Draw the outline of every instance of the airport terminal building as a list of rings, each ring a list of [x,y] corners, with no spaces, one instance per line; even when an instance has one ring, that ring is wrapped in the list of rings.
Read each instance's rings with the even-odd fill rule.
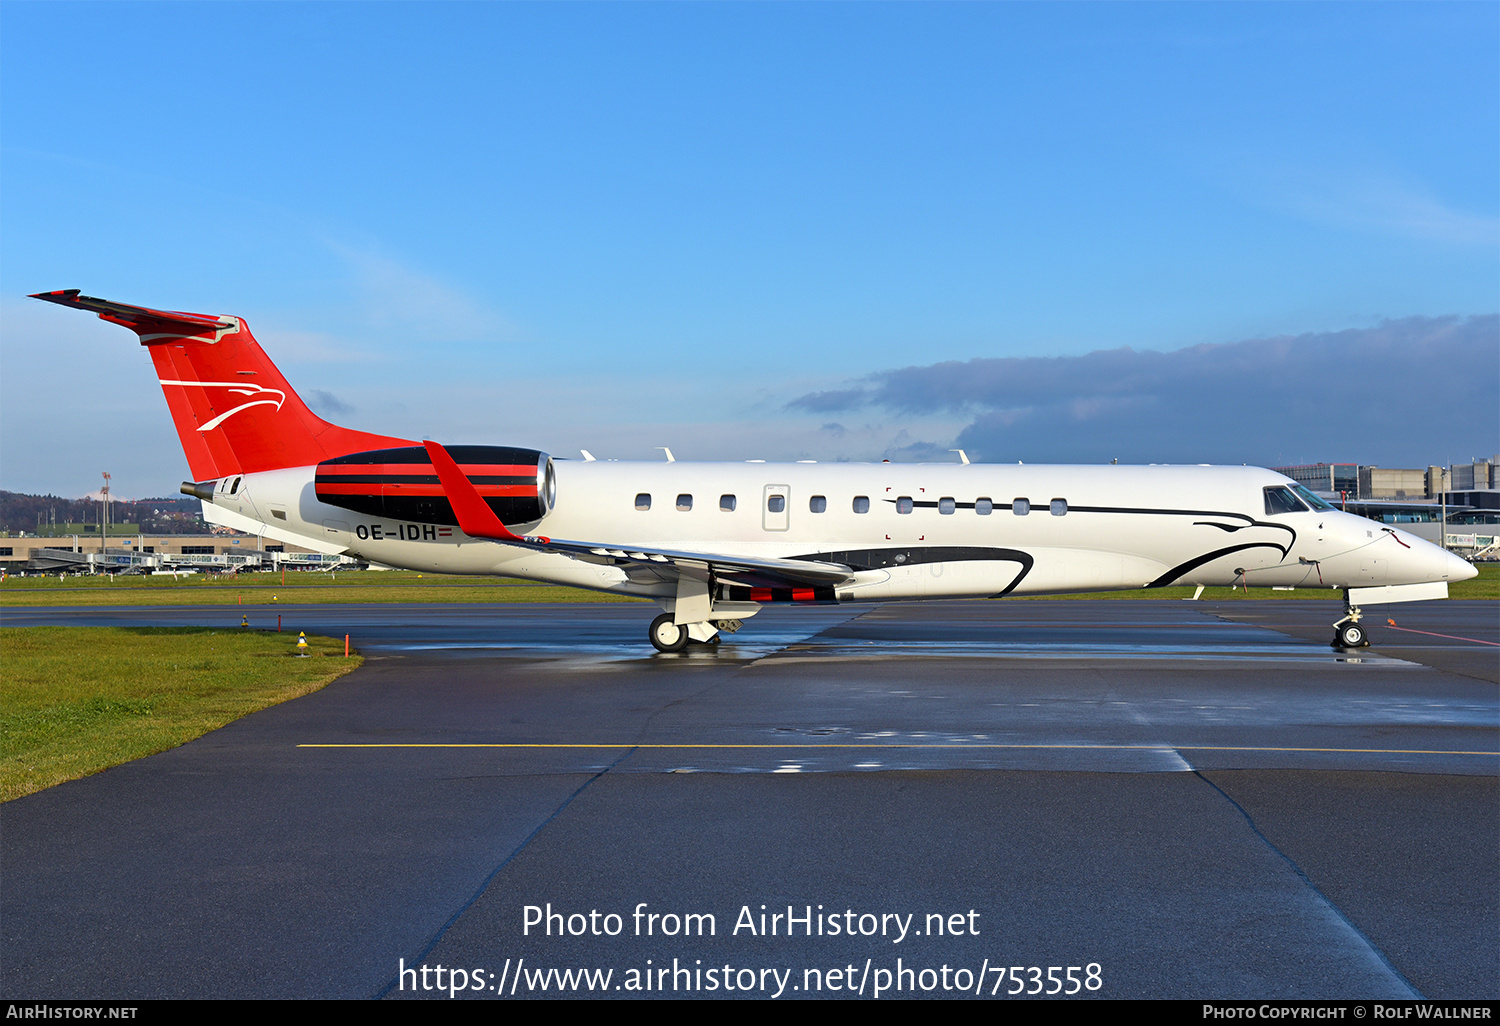
[[[253,535],[216,533],[203,535],[146,535],[110,536],[104,540],[97,534],[79,534],[56,537],[0,537],[0,569],[10,573],[62,572],[69,573],[235,572],[246,570],[310,569],[317,570],[357,566],[356,561],[344,556],[329,555],[291,544],[267,543]]]

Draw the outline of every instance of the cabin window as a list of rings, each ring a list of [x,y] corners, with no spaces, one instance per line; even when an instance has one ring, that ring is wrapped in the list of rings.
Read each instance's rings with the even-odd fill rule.
[[[827,508],[827,500],[825,496],[820,495],[810,496],[809,505],[810,512],[820,514],[825,512]]]
[[[770,513],[783,513],[786,507],[786,496],[779,494],[770,494],[767,499],[767,508]]]
[[[676,501],[676,509],[679,511],[691,511],[693,504],[693,498],[691,494],[684,493],[677,496]]]
[[[896,511],[900,514],[908,514],[912,513],[914,506],[912,497],[908,496],[900,496],[896,501]]]
[[[650,510],[652,499],[650,493],[639,493],[635,498],[635,509],[641,511]]]
[[[1302,512],[1306,509],[1288,487],[1266,487],[1264,491],[1264,508],[1267,515]]]
[[[735,494],[724,494],[720,496],[719,507],[722,512],[732,512],[736,509],[737,501]]]
[[[236,477],[231,486],[230,491],[230,495],[236,495],[242,479],[240,477]]]
[[[956,509],[956,502],[954,498],[950,497],[944,497],[939,499],[938,504],[938,510],[941,515],[952,515]]]
[[[976,514],[986,516],[991,515],[993,508],[993,503],[991,499],[987,497],[981,497],[976,500],[975,507]]]
[[[1030,507],[1029,499],[1025,498],[1015,498],[1012,504],[1012,511],[1014,515],[1021,516],[1029,515]]]
[[[1067,503],[1065,499],[1059,498],[1055,498],[1051,500],[1049,508],[1052,516],[1064,516],[1067,512]]]
[[[852,507],[853,512],[857,514],[864,514],[869,512],[870,504],[870,499],[866,496],[857,496],[853,498]]]

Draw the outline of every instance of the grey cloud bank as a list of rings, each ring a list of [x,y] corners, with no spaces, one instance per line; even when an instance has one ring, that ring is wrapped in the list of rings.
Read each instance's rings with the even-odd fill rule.
[[[1069,462],[1196,462],[1272,464],[1337,460],[1408,466],[1463,460],[1500,451],[1500,315],[1391,320],[1372,328],[1201,345],[1170,352],[1112,349],[1079,356],[977,359],[879,372],[847,389],[803,395],[788,408],[823,415],[877,406],[898,414],[960,413],[973,418],[953,444],[986,461]]]

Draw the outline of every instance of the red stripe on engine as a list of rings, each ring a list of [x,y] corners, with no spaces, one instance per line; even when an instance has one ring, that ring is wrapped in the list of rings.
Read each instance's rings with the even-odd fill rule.
[[[537,465],[533,463],[521,465],[460,464],[460,470],[469,476],[478,475],[513,476],[530,474],[535,476],[537,472]]]
[[[321,495],[400,495],[418,497],[446,497],[446,493],[440,484],[375,484],[359,482],[337,482],[319,481],[316,485],[316,492]],[[481,496],[504,497],[535,497],[537,493],[536,485],[476,485],[477,490]]]
[[[750,589],[751,595],[751,600],[757,602],[763,602],[768,603],[773,601],[772,589],[766,588],[752,588]]]
[[[431,464],[415,463],[398,463],[338,464],[325,463],[318,466],[318,475],[361,474],[436,475],[436,471]],[[512,465],[465,464],[459,467],[467,476],[535,476],[537,472],[536,464]]]
[[[813,588],[792,588],[792,597],[793,601],[812,601],[816,598]]]

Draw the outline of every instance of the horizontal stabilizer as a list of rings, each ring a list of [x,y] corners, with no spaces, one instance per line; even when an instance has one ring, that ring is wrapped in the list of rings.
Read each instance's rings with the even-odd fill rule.
[[[151,341],[147,336],[178,337],[211,336],[216,333],[235,328],[238,322],[233,318],[174,311],[164,311],[118,303],[82,295],[77,288],[34,294],[30,297],[98,314],[102,319],[128,327],[140,334],[144,343]]]

